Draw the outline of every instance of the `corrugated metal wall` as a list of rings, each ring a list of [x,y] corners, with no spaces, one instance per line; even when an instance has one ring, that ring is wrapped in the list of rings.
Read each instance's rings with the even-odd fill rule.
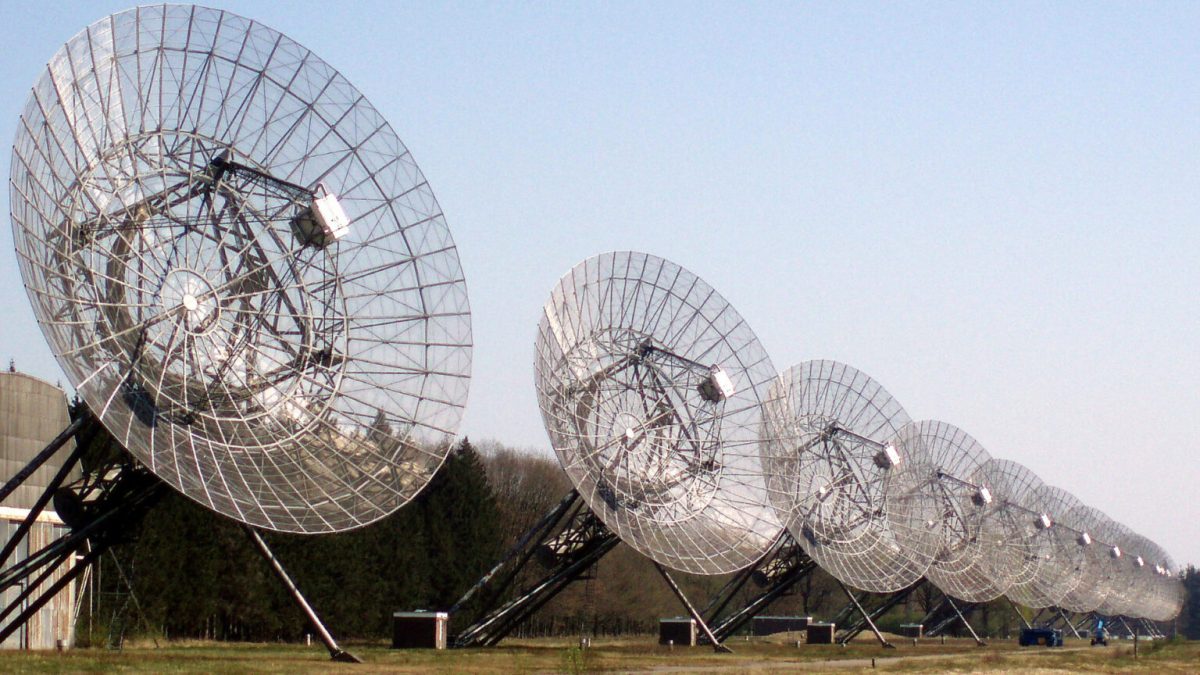
[[[0,372],[0,482],[5,481],[22,468],[70,423],[64,391],[49,383],[22,373]],[[25,625],[0,646],[6,648],[53,649],[61,638],[67,646],[73,644],[76,589],[74,583],[64,588]],[[71,441],[0,505],[0,541],[7,542],[74,446]],[[46,511],[40,517],[10,563],[25,558],[31,550],[36,551],[67,531],[54,512]],[[21,592],[22,586],[7,589],[0,597],[4,607]],[[61,567],[44,583],[48,586],[60,578],[74,562],[73,558],[65,566]]]
[[[22,373],[0,372],[0,475],[5,481],[23,467],[70,423],[65,393],[50,383]],[[30,508],[74,447],[74,441],[69,441],[60,451],[0,505],[18,508]]]
[[[72,645],[74,640],[74,606],[76,595],[76,583],[71,583],[58,593],[22,627],[0,645],[3,649],[54,649],[59,639],[63,640],[66,647]],[[16,552],[15,561],[27,556],[30,549],[36,551],[67,531],[65,527],[42,518],[34,526],[29,535]],[[0,516],[0,540],[6,541],[17,529],[21,521]],[[20,594],[24,586],[14,586],[0,594],[0,601],[5,607]],[[60,566],[44,584],[48,587],[63,576],[74,563],[73,557],[67,564]],[[24,604],[18,611],[25,609]]]

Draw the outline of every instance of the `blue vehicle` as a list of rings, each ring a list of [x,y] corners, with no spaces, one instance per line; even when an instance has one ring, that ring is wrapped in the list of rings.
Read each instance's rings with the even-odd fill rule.
[[[1098,645],[1107,646],[1107,638],[1105,626],[1105,622],[1103,618],[1098,618],[1096,623],[1090,643],[1093,646]]]
[[[1046,627],[1040,628],[1028,628],[1021,631],[1018,642],[1020,646],[1036,646],[1059,647],[1063,646],[1062,630],[1058,629],[1054,629]]]

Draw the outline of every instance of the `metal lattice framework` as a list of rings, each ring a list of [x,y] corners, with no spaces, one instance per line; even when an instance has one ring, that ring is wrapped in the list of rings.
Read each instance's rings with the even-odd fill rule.
[[[1152,606],[1153,600],[1153,550],[1151,542],[1143,536],[1132,531],[1127,543],[1131,555],[1131,598],[1132,610],[1140,616],[1149,616],[1155,612]]]
[[[1095,543],[1095,550],[1092,555],[1097,567],[1096,582],[1103,589],[1102,598],[1092,610],[1108,614],[1106,610],[1120,605],[1125,566],[1120,558],[1124,556],[1118,541],[1120,533],[1118,524],[1101,511],[1089,506],[1088,516],[1095,528],[1088,531]]]
[[[1132,592],[1130,614],[1137,617],[1142,617],[1157,621],[1169,620],[1178,614],[1182,607],[1182,587],[1174,577],[1177,573],[1174,563],[1162,548],[1144,536],[1134,533],[1128,543],[1131,554]]]
[[[1030,593],[1038,599],[1040,606],[1061,606],[1063,598],[1070,594],[1082,579],[1086,558],[1085,550],[1078,540],[1080,533],[1073,531],[1063,520],[1064,516],[1082,503],[1070,493],[1055,486],[1043,485],[1038,494],[1036,501],[1050,518],[1052,526],[1045,535],[1049,540],[1049,564],[1042,565],[1028,585]]]
[[[902,456],[887,442],[910,418],[882,386],[865,374],[845,364],[832,361],[810,361],[791,367],[777,378],[764,405],[764,467],[768,475],[771,502],[794,537],[814,561],[841,582],[861,590],[881,593],[900,590],[921,578],[937,552],[941,538],[937,499],[927,488],[929,472],[924,457]]]
[[[996,558],[987,555],[987,546],[1005,535],[996,518],[990,517],[995,502],[982,470],[991,457],[978,441],[959,428],[941,421],[922,421],[906,425],[897,435],[893,443],[907,455],[926,456],[935,475],[930,478],[938,496],[942,538],[941,547],[926,574],[927,579],[951,597],[970,602],[984,602],[1002,596],[1006,588],[995,584],[1005,576],[991,567]]]
[[[260,24],[222,10],[170,5],[136,8],[102,19],[71,39],[50,61],[24,108],[14,145],[10,185],[14,234],[21,270],[37,319],[66,376],[112,434],[162,479],[206,507],[255,526],[290,532],[328,532],[357,527],[388,515],[412,498],[440,466],[463,412],[471,362],[471,334],[466,287],[454,244],[434,195],[408,151],[385,120],[345,78],[303,46]]]
[[[1042,586],[1053,586],[1054,605],[1069,611],[1091,611],[1100,600],[1095,589],[1083,588],[1095,575],[1094,547],[1089,529],[1095,527],[1082,517],[1083,504],[1077,497],[1061,488],[1047,485],[1042,488],[1052,512],[1055,567],[1058,571],[1057,581],[1049,576],[1043,577]]]
[[[1175,563],[1161,546],[1148,540],[1150,550],[1148,574],[1152,576],[1147,604],[1146,618],[1157,621],[1169,621],[1180,613],[1184,599],[1184,589],[1178,578],[1179,570]]]
[[[1057,518],[1056,526],[1061,528],[1057,534],[1059,539],[1070,539],[1081,545],[1083,555],[1076,585],[1058,601],[1059,606],[1071,612],[1089,612],[1094,610],[1104,601],[1109,589],[1105,582],[1108,568],[1108,554],[1103,544],[1095,540],[1104,519],[1102,512],[1079,502]]]
[[[1141,614],[1135,578],[1138,557],[1133,531],[1122,523],[1109,519],[1101,529],[1100,539],[1109,545],[1111,563],[1113,570],[1109,580],[1110,591],[1105,600],[1097,609],[1100,614],[1116,616],[1136,616]]]
[[[739,570],[764,555],[782,529],[768,505],[759,452],[760,402],[776,373],[769,358],[744,320],[713,288],[683,268],[664,259],[634,251],[601,254],[579,263],[560,280],[547,302],[537,331],[535,377],[539,404],[549,437],[561,464],[591,508],[624,542],[666,567],[699,574],[718,574]]]
[[[1038,535],[1041,530],[1037,521],[1040,514],[1033,509],[1036,493],[1042,486],[1041,480],[1025,466],[1010,460],[994,458],[985,463],[982,472],[985,481],[992,489],[995,506],[990,516],[994,521],[993,530],[998,536],[988,548],[987,554],[993,558],[990,565],[1000,575],[993,583],[1005,588],[1008,596],[1019,602],[1012,594],[1012,589],[1027,583],[1036,576],[1040,567],[1048,558],[1051,552],[1048,541]]]

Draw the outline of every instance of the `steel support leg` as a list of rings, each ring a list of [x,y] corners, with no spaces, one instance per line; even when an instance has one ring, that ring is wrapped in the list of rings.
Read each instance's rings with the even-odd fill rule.
[[[1081,635],[1076,629],[1071,619],[1067,615],[1061,607],[1057,610],[1059,615],[1070,630],[1075,638],[1081,639]]]
[[[556,506],[524,534],[497,564],[480,578],[447,612],[451,616],[455,615],[475,594],[488,585],[507,564],[521,554],[520,561],[513,567],[515,571],[505,580],[501,588],[497,590],[497,594],[503,593],[516,575],[534,553],[535,547],[530,545],[536,536],[540,542],[555,526],[579,499],[577,490],[571,490]]]
[[[81,456],[83,450],[82,446],[77,446],[72,453],[63,463],[59,470],[36,501],[23,521],[0,552],[0,565],[6,564],[9,558],[26,536],[39,516],[53,497],[54,491],[58,489],[68,476]]]
[[[968,621],[957,605],[949,595],[945,595],[945,600],[952,609],[962,623],[970,633],[978,646],[986,646],[986,644],[979,636]]]
[[[1077,634],[1081,627],[1090,626],[1094,625],[1096,621],[1096,617],[1094,612],[1090,612],[1085,614],[1082,619],[1075,622],[1073,629]],[[1087,628],[1087,630],[1091,630],[1091,628]]]
[[[16,474],[6,482],[4,486],[0,488],[0,503],[4,500],[62,447],[68,441],[91,420],[91,415],[81,415],[68,426],[40,452]]]
[[[928,610],[921,621],[922,625],[929,625],[939,613],[943,606],[945,606],[947,597],[944,593],[941,600]]]
[[[450,645],[455,648],[493,646],[506,637],[530,616],[575,581],[585,577],[598,561],[619,543],[619,539],[596,519],[573,489],[557,506],[525,533],[514,547],[449,610],[452,616],[464,607],[474,595],[482,605],[472,624],[451,637]],[[515,598],[501,603],[528,563],[539,550],[564,537],[570,541],[571,552],[556,557],[551,566],[552,570],[529,587],[522,589]]]
[[[9,623],[0,629],[0,642],[7,639],[14,632],[23,625],[67,585],[75,580],[105,549],[99,548],[90,552],[40,594],[40,595],[27,605],[24,610]],[[13,608],[23,600],[19,599],[11,603],[9,609]],[[38,583],[44,580],[53,569],[47,571]]]
[[[712,632],[707,623],[690,602],[666,569],[655,561],[654,565],[676,596],[684,606],[692,618],[699,626],[712,645],[714,650],[719,653],[732,653],[732,650],[720,642]]]
[[[848,597],[853,605],[861,615],[866,623],[877,639],[884,648],[895,648],[892,644],[885,639],[870,616],[865,610],[851,591],[840,581],[837,582]]]
[[[607,533],[594,541],[588,551],[574,560],[571,564],[549,575],[518,597],[492,612],[455,637],[453,646],[457,648],[479,646],[494,646],[530,616],[593,566],[620,541],[614,534]]]
[[[251,540],[257,550],[267,562],[280,580],[306,615],[330,653],[331,659],[338,662],[362,663],[361,659],[346,651],[341,649],[282,565],[256,530],[248,525],[241,526]]]
[[[1033,627],[1030,623],[1024,616],[1018,607],[1012,600],[1005,596],[1006,600],[1012,609],[1026,629],[1030,629]]]
[[[740,628],[756,614],[762,611],[778,598],[786,593],[798,582],[813,571],[815,564],[810,559],[796,567],[778,580],[771,584],[771,587],[756,597],[736,612],[713,624],[713,633],[723,640]],[[716,614],[709,614],[715,621]]]
[[[704,615],[715,623],[718,618],[733,599],[747,584],[758,567],[758,563],[743,570],[730,579],[702,611]]]

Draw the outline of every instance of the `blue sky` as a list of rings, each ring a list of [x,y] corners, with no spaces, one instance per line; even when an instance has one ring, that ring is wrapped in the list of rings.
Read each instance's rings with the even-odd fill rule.
[[[812,357],[843,360],[880,379],[917,419],[941,418],[974,434],[993,455],[1016,460],[1165,546],[1178,560],[1200,562],[1200,513],[1192,500],[1200,484],[1200,307],[1200,5],[1180,3],[1009,3],[767,4],[635,3],[458,4],[213,2],[285,32],[340,70],[380,109],[413,152],[445,210],[466,270],[474,317],[475,369],[464,432],[546,452],[532,385],[533,340],[540,307],[559,276],[584,257],[613,248],[645,250],[681,263],[722,291],[754,327],[779,369]],[[10,95],[0,100],[0,138],[11,138],[28,89],[55,50],[88,22],[125,7],[124,3],[5,3],[0,38],[6,46],[0,73]],[[1,343],[20,368],[53,381],[62,378],[27,307],[7,227],[0,229],[0,300],[7,309]]]

